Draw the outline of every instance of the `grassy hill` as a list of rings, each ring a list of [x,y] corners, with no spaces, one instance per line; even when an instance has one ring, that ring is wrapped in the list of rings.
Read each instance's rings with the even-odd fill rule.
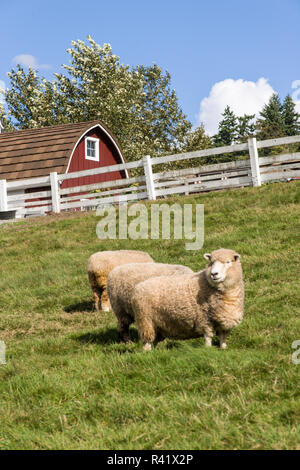
[[[205,243],[202,251],[185,251],[184,241],[134,240],[99,241],[95,232],[98,219],[93,212],[40,218],[0,226],[0,340],[5,341],[7,349],[7,365],[0,365],[0,449],[276,449],[299,448],[300,422],[299,366],[292,363],[292,341],[300,339],[299,256],[299,217],[300,183],[292,182],[173,199],[178,202],[205,203]],[[112,313],[93,312],[86,270],[87,258],[95,251],[122,248],[147,250],[157,261],[185,264],[196,271],[205,267],[203,253],[220,247],[232,248],[241,253],[245,280],[245,318],[241,325],[230,334],[226,351],[205,348],[203,339],[186,341],[163,341],[152,353],[143,353],[139,341],[129,345],[118,344],[115,318]],[[138,338],[134,327],[131,335]]]

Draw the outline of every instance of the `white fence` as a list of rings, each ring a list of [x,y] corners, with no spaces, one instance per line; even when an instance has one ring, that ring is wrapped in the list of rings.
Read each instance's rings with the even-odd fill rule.
[[[264,182],[300,178],[300,153],[288,153],[265,157],[258,157],[258,149],[291,144],[300,142],[300,135],[256,142],[256,138],[249,138],[247,143],[208,149],[199,151],[153,158],[146,156],[135,162],[110,166],[66,174],[51,173],[50,176],[10,182],[0,179],[0,211],[5,211],[11,209],[17,209],[17,217],[22,217],[34,215],[41,215],[51,211],[57,213],[65,211],[93,208],[105,203],[117,203],[121,200],[132,201],[147,199],[154,200],[158,197],[163,197],[183,193],[183,194],[248,186],[259,186]],[[154,173],[155,165],[193,159],[199,160],[199,165],[203,157],[243,151],[248,151],[249,155],[247,159],[160,172]],[[134,168],[143,168],[143,175],[98,183],[65,188],[60,187],[64,181],[80,177],[99,175]],[[35,192],[39,188],[46,188]]]

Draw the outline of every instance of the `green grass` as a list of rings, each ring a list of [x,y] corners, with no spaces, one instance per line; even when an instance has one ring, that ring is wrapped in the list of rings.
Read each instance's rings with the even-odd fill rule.
[[[99,241],[95,232],[98,219],[94,213],[54,216],[0,226],[0,337],[7,345],[7,364],[0,367],[0,449],[299,449],[300,427],[299,366],[291,362],[293,340],[300,339],[299,290],[299,181],[245,189],[217,192],[185,198],[174,198],[174,202],[205,203],[205,242],[202,251],[186,251],[182,240]],[[205,266],[203,253],[220,247],[232,248],[241,253],[245,280],[245,318],[241,325],[230,334],[227,351],[205,348],[203,339],[186,341],[164,341],[151,353],[143,353],[134,327],[131,334],[137,340],[129,345],[118,344],[115,317],[109,313],[94,313],[91,308],[91,296],[85,270],[88,256],[98,250],[127,248],[147,250],[157,261],[185,264],[197,271]]]

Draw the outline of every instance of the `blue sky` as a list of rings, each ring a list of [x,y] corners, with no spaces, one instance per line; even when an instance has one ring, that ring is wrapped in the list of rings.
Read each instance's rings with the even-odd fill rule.
[[[53,73],[60,71],[61,63],[67,63],[69,59],[66,49],[70,46],[71,40],[85,39],[89,33],[99,44],[110,43],[114,53],[120,57],[121,62],[131,65],[156,63],[164,69],[169,71],[182,108],[195,126],[201,119],[213,133],[222,109],[228,102],[238,114],[260,108],[274,90],[283,98],[288,92],[297,99],[300,111],[300,34],[300,0],[212,0],[208,1],[194,0],[126,0],[90,0],[86,2],[75,0],[54,0],[44,3],[39,0],[0,0],[0,80],[9,85],[6,74],[11,68],[15,57],[24,54],[33,56],[38,64],[42,65],[40,73],[49,79]]]

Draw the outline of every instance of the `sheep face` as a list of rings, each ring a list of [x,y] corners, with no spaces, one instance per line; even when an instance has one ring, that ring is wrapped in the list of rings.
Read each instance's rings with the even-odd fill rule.
[[[204,258],[210,261],[206,268],[206,277],[210,285],[217,288],[230,288],[234,286],[241,278],[241,272],[240,255],[234,251],[225,249],[219,249],[221,250],[216,250],[211,253],[204,254]]]

